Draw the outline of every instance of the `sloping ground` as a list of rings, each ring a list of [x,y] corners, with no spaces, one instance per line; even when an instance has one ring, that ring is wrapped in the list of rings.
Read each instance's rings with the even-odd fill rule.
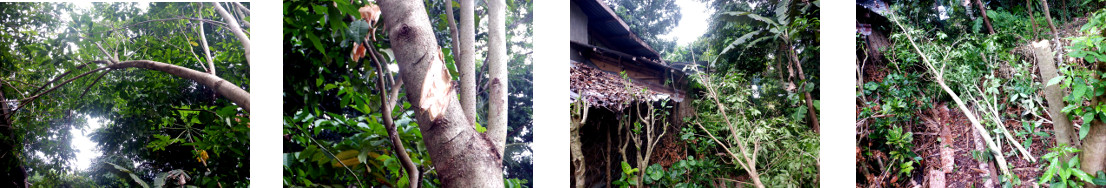
[[[873,150],[872,156],[865,156],[861,147],[870,147],[865,145],[866,130],[858,130],[861,136],[858,140],[856,162],[858,166],[858,173],[857,187],[1002,187],[1001,182],[996,177],[1002,173],[994,165],[994,159],[979,159],[972,154],[987,150],[978,133],[974,131],[966,116],[957,107],[943,102],[913,115],[924,120],[920,123],[904,125],[906,130],[914,133],[913,150],[923,161],[916,165],[911,177],[897,177],[886,169],[875,170],[890,165],[888,154]],[[999,143],[1012,173],[1017,175],[1021,182],[1017,187],[1034,187],[1043,171],[1041,169],[1046,165],[1039,161],[1041,156],[1048,153],[1048,149],[1055,146],[1051,117],[1042,110],[1038,112],[1047,120],[1040,125],[1036,130],[1049,133],[1050,137],[1030,136],[1033,141],[1031,146],[1024,146],[1038,161],[1034,162],[1023,159],[1014,147],[998,134],[991,133],[992,137],[1003,140]],[[862,71],[864,82],[881,82],[893,68],[886,63],[878,62],[864,61]],[[1077,31],[1086,23],[1088,19],[1080,17],[1066,23],[1056,23],[1061,34],[1060,41],[1053,41],[1056,46],[1070,46],[1070,41],[1066,37],[1083,35]],[[1036,119],[1011,119],[1004,116],[1004,126],[1014,135],[1023,130],[1022,121],[1033,123]],[[1013,105],[1002,110],[1001,114],[1021,114],[1026,110]],[[1004,66],[994,71],[1001,77],[1008,78],[1010,66]],[[1065,56],[1065,64],[1081,66],[1084,62]],[[952,153],[951,161],[943,161],[944,153]],[[858,98],[857,115],[863,107],[862,99]],[[1074,118],[1071,123],[1078,125],[1083,122],[1078,118]],[[861,119],[857,124],[859,129],[865,122]],[[1039,25],[1042,30],[1048,30],[1047,25]],[[1066,56],[1066,49],[1058,47],[1053,51],[1063,50]],[[1015,136],[1017,141],[1022,142],[1024,138]],[[1033,66],[1033,75],[1039,73]],[[1040,35],[1040,40],[1050,39]],[[1039,91],[1036,95],[1043,96],[1043,92]],[[987,118],[979,121],[991,122]],[[1038,74],[1035,81],[1040,82]],[[973,112],[979,118],[979,112]],[[880,106],[873,106],[877,111]],[[943,148],[942,143],[949,146]],[[1007,101],[1005,97],[1000,101]],[[968,108],[975,109],[975,105]],[[870,98],[863,100],[874,100]]]
[[[931,125],[923,124],[911,126],[915,133],[915,151],[918,155],[923,157],[923,161],[916,169],[921,171],[915,174],[915,179],[908,186],[920,185],[924,187],[933,186],[941,181],[934,171],[941,171],[947,164],[942,162],[941,141],[949,140],[953,161],[952,168],[944,177],[944,187],[1000,187],[1000,182],[996,177],[1002,174],[994,166],[993,159],[985,159],[983,164],[972,155],[986,150],[979,133],[975,132],[967,118],[958,108],[951,108],[946,104],[938,104],[929,113],[921,114],[924,118],[931,118],[936,120],[938,129],[947,129],[944,135],[941,130],[933,130]],[[1023,159],[1013,146],[1006,142],[1002,142],[1001,147],[1010,169],[1020,178],[1022,183],[1019,187],[1032,187],[1042,173],[1041,168],[1042,164]],[[1044,138],[1033,136],[1033,144],[1026,148],[1036,159],[1048,152],[1047,148],[1053,147],[1055,142],[1052,137]],[[1008,130],[1015,131],[1022,130],[1020,121],[1006,120],[1005,125]],[[1052,132],[1052,125],[1046,122],[1036,129],[1041,131]],[[1020,109],[1007,109],[1005,113],[1020,114]]]

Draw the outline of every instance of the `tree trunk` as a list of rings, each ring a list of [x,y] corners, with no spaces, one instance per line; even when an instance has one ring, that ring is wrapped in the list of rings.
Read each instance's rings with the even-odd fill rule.
[[[1033,29],[1033,36],[1034,36],[1033,40],[1037,40],[1038,29],[1035,18],[1033,8],[1032,2],[1030,0],[1026,0],[1026,6],[1028,10],[1028,14],[1031,20],[1031,24]]]
[[[1048,4],[1046,0],[1040,0],[1044,14],[1052,31],[1053,35],[1054,38],[1058,36],[1059,36],[1058,30],[1056,28],[1052,20],[1050,13],[1050,9]]]
[[[508,78],[505,24],[505,14],[506,4],[504,0],[487,0],[488,10],[488,24],[489,28],[488,51],[488,64],[490,80],[487,85],[488,99],[489,106],[487,118],[487,134],[490,140],[494,143],[499,154],[502,156],[504,152],[504,145],[507,137],[508,121],[508,109],[507,105],[508,99],[507,95],[508,91]]]
[[[820,123],[818,117],[817,111],[813,105],[813,100],[810,92],[807,92],[805,88],[810,87],[803,83],[804,87],[799,89],[803,90],[802,91],[804,96],[805,104],[808,110],[808,117],[813,130],[817,133],[821,132],[820,131]],[[797,56],[791,46],[787,45],[787,51],[791,57],[792,62],[796,68],[798,72],[798,76],[801,81],[806,81],[806,79],[802,68]],[[785,40],[790,40],[789,37],[785,37]]]
[[[989,22],[989,18],[986,13],[986,8],[982,3],[980,0],[974,0],[975,4],[979,8],[982,18],[987,29],[989,34],[994,34],[995,32],[990,21]]]
[[[456,21],[454,17],[453,8],[452,4],[453,0],[444,0],[445,6],[445,11],[447,15],[447,22],[450,29],[451,33],[450,37],[452,38],[451,43],[451,48],[453,48],[451,51],[455,57],[459,57],[460,52],[458,50],[460,49],[458,28]]]
[[[382,7],[383,17],[400,69],[400,74],[404,82],[408,99],[414,106],[417,121],[430,157],[444,187],[504,187],[501,160],[493,145],[484,135],[478,133],[465,115],[450,83],[451,77],[446,69],[422,1],[409,1],[389,0],[379,2]]]
[[[134,68],[140,68],[164,72],[172,75],[195,81],[213,89],[219,94],[223,96],[248,112],[250,111],[250,94],[246,91],[231,83],[219,77],[203,72],[175,65],[146,60],[131,60],[109,65],[111,69]]]
[[[1056,136],[1056,146],[1065,145],[1074,147],[1078,147],[1078,139],[1076,139],[1071,122],[1062,110],[1067,105],[1062,99],[1065,95],[1064,91],[1057,85],[1051,85],[1043,88],[1046,99],[1048,103],[1048,110],[1053,123]],[[1042,45],[1035,44],[1031,45],[1039,70],[1040,75],[1042,76],[1041,80],[1046,83],[1058,75],[1056,65],[1052,58],[1053,54],[1048,43],[1045,39]],[[1070,156],[1065,156],[1063,161],[1067,161]]]
[[[475,51],[474,44],[475,40],[474,5],[474,0],[460,0],[460,8],[459,41],[461,53],[455,62],[457,69],[460,74],[461,94],[460,102],[465,116],[470,124],[475,120],[475,105],[476,101],[475,84]]]
[[[570,161],[574,167],[572,177],[575,184],[574,187],[579,188],[584,188],[586,181],[586,171],[587,167],[585,161],[582,151],[582,143],[580,139],[580,129],[586,121],[588,110],[587,104],[581,99],[580,102],[574,103],[570,125]]]

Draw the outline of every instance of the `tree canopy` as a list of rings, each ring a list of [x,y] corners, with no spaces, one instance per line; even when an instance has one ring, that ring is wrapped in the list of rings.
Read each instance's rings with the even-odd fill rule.
[[[249,184],[249,131],[248,92],[245,103],[235,103],[226,97],[234,95],[204,82],[220,80],[223,88],[245,92],[249,87],[248,51],[231,31],[226,19],[233,19],[248,25],[250,4],[218,3],[233,16],[225,17],[217,13],[216,4],[204,3],[4,3],[0,8],[0,18],[5,26],[0,32],[0,81],[0,91],[5,102],[5,109],[15,109],[2,118],[11,122],[12,137],[3,137],[3,142],[14,147],[6,155],[26,166],[30,184],[49,187],[86,184],[105,186],[139,185],[148,182],[208,186],[245,186]],[[84,152],[102,152],[89,169],[76,169],[69,129],[84,129],[92,120],[102,120],[104,127],[90,131],[98,150]],[[13,170],[19,166],[9,166]]]

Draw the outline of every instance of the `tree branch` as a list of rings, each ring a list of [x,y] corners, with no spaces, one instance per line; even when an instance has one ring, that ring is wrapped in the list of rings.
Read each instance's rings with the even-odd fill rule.
[[[392,109],[393,109],[398,96],[398,91],[402,88],[394,87],[391,90],[393,94],[389,95],[385,87],[384,70],[380,63],[375,60],[377,59],[370,58],[377,66],[379,80],[377,81],[377,85],[382,103],[382,116],[384,120],[384,124],[388,133],[389,138],[392,142],[392,148],[402,163],[405,170],[408,174],[410,188],[417,188],[419,184],[419,176],[417,168],[410,158],[403,144],[404,143],[399,136],[392,118]]]
[[[205,59],[207,60],[207,72],[212,75],[217,75],[216,72],[212,56],[211,56],[209,47],[206,38],[202,21],[198,26],[200,39],[203,51],[205,55]],[[199,2],[200,9],[198,10],[202,10],[203,4]],[[202,19],[202,14],[198,14],[199,18]],[[248,51],[247,54],[248,57]]]
[[[979,132],[986,142],[988,147],[991,151],[1004,175],[1010,175],[1011,173],[1008,168],[1005,159],[1002,155],[1001,149],[992,141],[992,137],[988,134],[986,129],[982,126],[976,116],[968,109],[966,105],[955,92],[950,89],[946,84],[943,78],[941,71],[937,70],[933,64],[928,58],[927,54],[923,53],[918,46],[914,43],[913,38],[909,31],[899,23],[898,19],[892,14],[892,20],[903,32],[907,37],[908,42],[910,43],[914,50],[922,59],[925,65],[933,75],[935,80],[944,91],[951,96],[951,97],[971,123],[977,132]]]
[[[238,22],[225,10],[215,2],[211,3],[215,6],[216,11],[222,16],[225,21],[229,23],[228,27],[240,41],[242,43],[246,58],[249,65],[250,63],[250,56],[251,52],[249,36],[246,35],[240,27]]]
[[[206,19],[183,16],[180,16],[182,17],[178,17],[161,19],[148,20],[113,28],[107,31],[108,32],[101,33],[101,37],[107,33],[112,33],[117,30],[122,29],[129,28],[136,25],[144,24],[154,22],[159,22],[179,20],[187,20],[198,21],[213,24],[219,25],[224,27],[228,27],[227,23]]]

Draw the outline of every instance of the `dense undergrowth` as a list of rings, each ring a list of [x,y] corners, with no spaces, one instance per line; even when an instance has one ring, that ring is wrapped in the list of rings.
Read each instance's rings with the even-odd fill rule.
[[[878,186],[913,186],[932,181],[927,171],[941,169],[941,161],[918,153],[936,151],[941,147],[955,147],[943,136],[950,132],[925,127],[963,127],[971,130],[968,124],[947,123],[929,126],[926,117],[937,117],[930,112],[935,109],[960,107],[953,101],[960,99],[985,128],[984,133],[991,136],[990,142],[997,143],[1002,152],[973,148],[955,148],[957,157],[971,156],[977,163],[995,164],[1002,168],[1008,165],[1021,168],[1011,173],[1002,173],[997,177],[984,174],[974,178],[961,179],[949,177],[950,186],[964,179],[970,185],[981,185],[988,179],[1004,186],[1031,186],[1035,183],[1050,184],[1054,187],[1104,183],[1101,174],[1080,171],[1078,147],[1056,145],[1053,119],[1061,114],[1076,122],[1079,140],[1086,139],[1093,121],[1106,116],[1106,107],[1089,101],[1104,94],[1105,83],[1101,82],[1100,64],[1106,58],[1101,51],[1105,11],[1094,9],[1095,5],[1079,8],[1052,8],[1071,12],[1046,16],[1038,7],[1031,18],[1025,5],[991,5],[986,13],[996,33],[989,34],[979,14],[964,11],[979,11],[955,5],[941,8],[948,12],[939,12],[933,7],[903,2],[878,16],[889,20],[881,25],[875,18],[859,21],[873,23],[874,32],[887,31],[889,44],[876,43],[878,35],[857,34],[857,148],[857,185]],[[1053,80],[1042,80],[1031,44],[1047,40],[1051,43],[1047,48],[1062,54],[1058,69],[1061,76]],[[1049,115],[1046,102],[1042,88],[1054,84],[1062,84],[1065,104],[1064,113]],[[956,139],[971,139],[982,134],[953,130]],[[955,110],[949,114],[954,121],[965,116],[963,110]],[[1057,33],[1049,30],[1050,18],[1056,23]],[[1009,164],[998,164],[996,157],[1005,158]],[[955,169],[974,168],[964,166],[957,160]],[[942,80],[951,91],[945,91],[940,85]]]

